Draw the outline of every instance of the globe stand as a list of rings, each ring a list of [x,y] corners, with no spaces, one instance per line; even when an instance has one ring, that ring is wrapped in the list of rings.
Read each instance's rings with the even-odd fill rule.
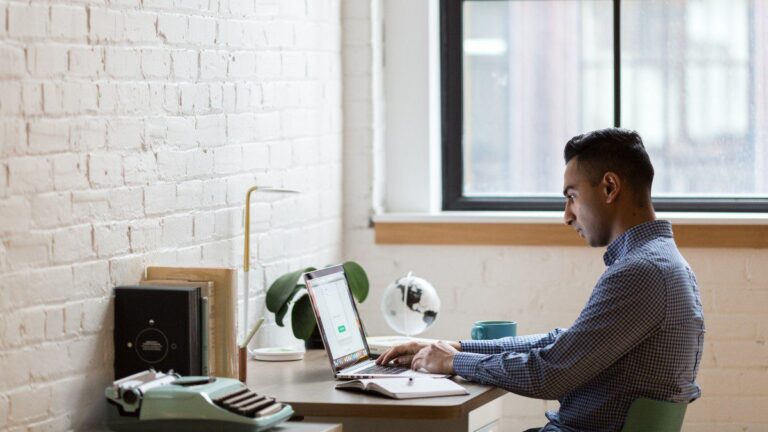
[[[403,322],[404,336],[409,337],[413,336],[410,331],[410,327],[407,323],[407,313],[408,303],[410,288],[412,284],[413,280],[413,272],[409,271],[405,278],[406,282],[403,291],[403,300],[402,304],[403,308],[402,313],[403,318]]]

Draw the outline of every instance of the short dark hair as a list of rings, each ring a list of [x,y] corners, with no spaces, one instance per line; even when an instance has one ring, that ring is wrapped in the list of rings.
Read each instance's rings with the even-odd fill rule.
[[[597,185],[601,180],[605,172],[611,171],[616,173],[625,181],[639,191],[645,190],[650,192],[654,175],[654,169],[639,134],[635,131],[621,128],[607,128],[575,136],[567,142],[564,151],[564,156],[566,164],[574,157],[578,157],[578,164],[584,168],[592,186]]]

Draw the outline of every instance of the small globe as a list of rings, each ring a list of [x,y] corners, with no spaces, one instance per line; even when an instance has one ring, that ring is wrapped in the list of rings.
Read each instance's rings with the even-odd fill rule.
[[[413,336],[422,333],[434,324],[440,309],[440,300],[435,289],[430,283],[423,279],[409,274],[396,280],[386,288],[381,305],[381,310],[388,325],[397,333],[408,336]]]

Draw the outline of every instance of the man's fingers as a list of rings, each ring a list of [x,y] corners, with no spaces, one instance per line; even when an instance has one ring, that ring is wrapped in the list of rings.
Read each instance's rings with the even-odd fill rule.
[[[443,352],[448,353],[454,352],[457,350],[453,347],[447,342],[441,340],[434,344],[433,347]]]
[[[390,348],[383,352],[376,360],[376,364],[384,364],[384,362],[390,355],[391,350],[392,352],[392,348]]]
[[[377,360],[377,364],[386,364],[390,362],[394,358],[402,354],[401,350],[401,346],[396,346],[391,348],[390,348],[381,355]]]
[[[376,360],[377,364],[386,364],[395,358],[403,354],[406,354],[407,351],[403,345],[399,345],[394,347],[390,348],[386,351]]]
[[[381,364],[382,363],[384,359],[387,354],[388,350],[379,355],[379,357],[375,359],[375,363],[377,364]]]
[[[414,357],[414,355],[406,354],[398,357],[394,358],[393,362],[395,365],[402,366],[406,366],[410,365]]]
[[[404,344],[398,345],[390,348],[381,355],[376,361],[377,364],[386,364],[398,357],[405,355],[413,355],[423,347],[415,342],[411,342]]]
[[[423,349],[414,355],[411,361],[411,369],[416,370],[417,370],[423,366],[428,350],[429,349]]]
[[[420,358],[415,358],[415,356],[411,363],[411,369],[414,370],[418,370],[423,362],[424,361]]]

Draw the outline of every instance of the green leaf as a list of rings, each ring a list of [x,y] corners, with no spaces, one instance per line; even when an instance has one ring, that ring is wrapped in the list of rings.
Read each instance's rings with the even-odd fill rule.
[[[351,261],[346,261],[343,266],[345,272],[352,292],[357,301],[361,303],[367,298],[369,291],[369,283],[368,278],[363,268],[355,262]]]
[[[288,311],[291,303],[290,301],[301,289],[305,288],[305,284],[299,284],[295,286],[293,291],[289,297],[289,301],[286,302],[283,306],[276,314],[276,322],[279,326],[284,327],[284,318]]]
[[[289,310],[290,302],[286,302],[279,311],[275,314],[277,326],[283,327],[284,325],[284,321],[283,323],[284,318],[288,311]]]
[[[266,296],[266,304],[267,308],[270,312],[277,313],[286,305],[297,292],[295,288],[301,275],[305,272],[316,270],[312,267],[309,267],[284,274],[274,281],[267,291]]]
[[[310,337],[316,326],[316,322],[310,300],[309,295],[304,295],[298,299],[294,305],[292,312],[292,321],[293,333],[296,338],[306,340]]]

